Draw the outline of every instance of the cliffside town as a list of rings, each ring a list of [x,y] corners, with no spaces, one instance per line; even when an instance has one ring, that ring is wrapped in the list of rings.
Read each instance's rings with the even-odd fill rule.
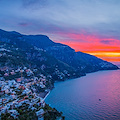
[[[40,74],[39,77],[35,77],[34,75],[35,73],[33,72],[37,72],[37,69],[32,69],[34,70],[28,69],[27,68],[27,67],[22,68],[22,67],[17,68],[19,69],[13,69],[11,70],[6,67],[2,68],[0,68],[1,73],[0,76],[0,113],[1,119],[22,119],[26,119],[27,116],[30,119],[32,119],[45,118],[43,117],[47,115],[47,112],[52,112],[55,114],[55,118],[60,117],[61,117],[61,114],[57,111],[56,110],[51,108],[47,105],[45,104],[44,99],[45,96],[48,92],[49,94],[50,89],[47,88],[47,82],[48,82],[46,78],[43,74]],[[24,77],[23,76],[22,78],[22,74],[26,74],[26,78]],[[21,76],[21,77],[18,77],[20,74]],[[46,106],[48,107],[46,110]],[[15,78],[16,75],[17,78]],[[51,111],[48,110],[51,109]],[[14,79],[13,78],[14,75]]]
[[[49,106],[50,105],[45,104],[44,99],[45,97],[50,91],[54,86],[52,80],[52,76],[49,74],[45,74],[44,70],[46,66],[42,64],[40,68],[39,68],[35,65],[31,65],[31,64],[28,60],[23,57],[23,54],[19,53],[20,52],[17,48],[6,43],[0,42],[0,119],[3,120],[24,120],[29,119],[31,120],[36,119],[34,120],[43,119],[58,119],[56,118],[64,119],[64,117],[62,117],[62,113],[58,112],[54,107],[54,109]],[[59,72],[56,68],[56,74],[60,75],[59,74]]]

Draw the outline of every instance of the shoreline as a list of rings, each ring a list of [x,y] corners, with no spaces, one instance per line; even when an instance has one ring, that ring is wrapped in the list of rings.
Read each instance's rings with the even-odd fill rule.
[[[50,93],[50,90],[45,96],[43,99],[45,102],[45,100]]]
[[[48,96],[50,94],[51,90],[47,92],[41,92],[39,95],[42,99],[44,102],[45,100]],[[111,71],[109,70],[98,70],[100,71],[89,72],[91,73],[86,73],[86,75],[78,77],[77,78],[84,77],[88,74],[102,71]],[[67,81],[65,80],[63,81],[55,81],[55,83],[58,82],[62,82]],[[72,78],[70,79],[66,79],[69,80],[76,79],[76,78]],[[116,69],[113,70],[120,70],[120,68]],[[112,69],[111,68],[111,70],[112,70]]]
[[[41,92],[37,95],[43,100],[41,101],[45,101],[45,100],[50,93],[50,91],[46,92]]]
[[[51,90],[48,92],[42,92],[43,95],[42,96],[40,94],[40,98],[41,96],[43,100],[45,101],[45,100],[49,94],[50,94]],[[104,71],[111,71],[109,70],[98,70],[100,71],[89,72],[91,73],[86,73],[86,75],[78,77],[77,78],[84,77],[88,74],[97,72]],[[58,82],[62,82],[67,81],[65,80],[63,81],[55,81],[55,83]],[[69,80],[76,79],[76,78],[72,78],[70,79],[66,79]],[[120,70],[120,68],[116,69],[114,70]]]
[[[119,90],[117,89],[115,89],[115,91],[117,90],[118,92],[117,94],[116,92],[116,98],[118,98],[118,99],[114,99],[114,97],[111,99],[111,97],[109,94],[107,99],[105,96],[106,96],[106,92],[105,91],[103,96],[101,96],[101,90],[107,91],[110,92],[109,89],[108,89],[104,87],[103,88],[103,83],[105,83],[104,85],[112,85],[109,83],[113,83],[114,77],[116,80],[116,76],[118,76],[117,78],[118,84],[116,81],[117,88],[119,87],[119,76],[120,68],[119,70],[115,70],[111,71],[110,70],[101,72],[100,70],[99,73],[95,73],[91,75],[89,73],[89,76],[85,76],[85,80],[84,78],[80,80],[81,79],[76,80],[74,85],[74,80],[69,82],[57,84],[55,85],[56,89],[54,92],[52,90],[48,99],[46,99],[46,102],[52,107],[54,107],[63,112],[63,116],[64,115],[66,119],[76,119],[80,117],[82,115],[83,118],[86,119],[82,113],[80,116],[80,114],[82,110],[83,109],[87,111],[85,114],[90,116],[91,118],[89,119],[94,119],[94,117],[92,117],[90,112],[89,111],[91,110],[91,100],[93,104],[92,108],[94,114],[94,111],[95,113],[97,109],[102,110],[104,109],[101,108],[108,108],[106,109],[105,110],[106,115],[108,111],[108,115],[109,113],[108,107],[109,109],[109,107],[108,98],[110,98],[109,100],[116,100],[115,101],[115,102],[119,103],[119,101],[116,101],[119,99],[118,95],[119,95]],[[86,88],[88,87],[88,83],[90,83],[90,87],[91,87],[89,90],[91,90],[90,93]],[[97,114],[100,118],[101,116],[101,112],[100,114],[98,110]],[[92,91],[91,89],[94,85],[99,87],[95,87],[93,91],[93,88]],[[70,114],[69,109],[72,110],[73,111],[72,115]],[[58,99],[59,100],[59,104],[55,104],[55,103]],[[72,88],[75,88],[75,90],[74,92],[68,90],[72,90]],[[84,94],[82,91],[86,91],[86,96],[84,96]],[[118,113],[116,112],[116,116],[113,116],[117,118],[117,116],[118,114],[119,115],[119,111]],[[84,107],[86,104],[87,102],[89,106]],[[80,99],[83,97],[87,98],[88,99]],[[106,107],[104,107],[105,104],[108,104],[108,106]],[[69,83],[69,88],[67,87],[66,89],[66,85],[68,85]],[[99,104],[97,108],[96,105],[94,103]],[[111,115],[114,114],[111,109]],[[62,88],[61,92],[58,90],[61,88]],[[113,73],[112,75],[113,72],[115,76],[113,77],[112,78]],[[96,88],[98,91],[99,92],[95,92]],[[113,105],[110,101],[110,105],[112,106]],[[77,103],[76,100],[75,102],[76,98],[78,98]],[[81,94],[79,94],[80,90],[81,90]],[[66,92],[63,94],[62,94],[65,90]],[[68,104],[68,101],[71,103],[71,104]],[[103,106],[100,106],[100,108],[98,107],[102,104]],[[73,105],[72,108],[73,109],[71,109],[71,105]],[[76,106],[80,106],[80,107],[76,108]],[[113,86],[110,86],[110,90],[111,88]],[[106,118],[106,116],[102,116],[105,118]],[[78,95],[74,94],[77,93],[78,93]],[[59,94],[59,97],[58,94],[59,92],[60,94]],[[66,97],[66,99],[63,98]],[[115,104],[114,104],[115,106],[117,105]],[[116,111],[117,111],[117,109],[115,109]],[[85,87],[82,86],[84,85]],[[93,96],[94,93],[94,98]],[[80,104],[83,103],[82,105]],[[109,116],[107,117],[110,118]],[[69,99],[70,97],[71,99]],[[85,100],[85,102],[83,101]],[[90,102],[88,102],[89,100]],[[107,77],[104,77],[105,76]],[[99,86],[100,85],[102,86]],[[105,100],[105,103],[104,102]],[[80,108],[81,106],[81,109]],[[94,109],[95,108],[95,111]]]

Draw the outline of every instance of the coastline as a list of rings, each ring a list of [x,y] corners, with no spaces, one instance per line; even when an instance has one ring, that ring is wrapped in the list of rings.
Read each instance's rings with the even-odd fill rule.
[[[43,92],[40,92],[39,95],[42,99],[44,102],[45,100],[48,96],[50,94],[51,90],[48,91],[46,92],[47,91]],[[97,72],[102,71],[111,71],[109,70],[97,70],[99,71],[95,71],[88,73],[86,73],[86,75],[78,77],[77,78],[83,77],[87,75],[88,74]],[[119,69],[113,69],[116,70],[120,70],[120,67],[117,68]],[[71,79],[67,79],[67,80],[71,80],[76,78],[72,78]],[[65,82],[63,81],[54,81],[57,82]],[[111,68],[111,70],[112,70],[112,69]],[[65,81],[66,81],[66,80],[65,79]]]
[[[109,104],[108,99],[111,100],[111,96],[110,96],[105,92],[104,91],[104,96],[101,95],[101,93],[103,89],[108,92],[110,92],[112,86],[109,82],[113,83],[114,77],[115,79],[117,78],[119,79],[119,77],[113,76],[113,73],[118,73],[115,75],[119,75],[119,73],[120,69],[119,69],[117,70],[109,71],[111,70],[104,71],[100,71],[93,74],[93,72],[91,75],[89,74],[83,78],[78,79],[66,82],[58,82],[55,86],[56,89],[52,90],[50,95],[45,101],[46,103],[52,107],[57,108],[57,110],[62,111],[64,116],[65,116],[65,119],[77,119],[81,117],[82,118],[86,119],[87,118],[83,115],[85,114],[81,114],[82,110],[87,111],[86,116],[88,115],[92,118],[89,119],[97,119],[97,115],[99,115],[101,118],[101,115],[103,108],[105,108],[104,111],[107,114],[108,111],[108,115],[107,117],[110,119],[109,114],[109,107],[110,104],[112,107],[112,102]],[[94,113],[96,113],[97,109],[99,109],[101,113],[98,111],[95,118],[91,116],[91,114],[92,113],[88,112],[92,110],[94,117]],[[119,81],[118,84],[116,82],[114,83],[118,86],[116,89],[118,91],[116,94],[116,98],[118,98],[119,92],[119,91],[117,88],[119,88]],[[119,103],[118,99],[115,99],[115,103]],[[109,89],[103,86],[106,85],[104,86],[110,85]],[[114,115],[114,112],[110,111],[112,112],[110,113]],[[117,118],[118,113],[116,116],[112,116]],[[89,85],[89,89],[88,87],[88,83],[90,83]],[[114,100],[114,97],[112,97],[112,100]],[[86,104],[86,103],[89,105],[88,107]],[[109,105],[108,106],[104,107],[105,106],[105,105]],[[86,91],[87,92],[82,92],[82,91]],[[106,95],[108,95],[107,99],[106,96]],[[93,106],[93,109],[90,108]],[[117,110],[115,108],[116,112],[117,113]],[[73,111],[73,114],[70,113]],[[97,88],[97,92],[95,91]],[[102,116],[105,118],[106,116]],[[63,88],[60,90],[58,89]],[[95,86],[95,88],[92,87]],[[77,102],[75,101],[76,99],[77,101]],[[97,104],[98,106],[98,107],[96,106]],[[63,93],[64,91],[64,94],[62,94]],[[87,100],[86,98],[87,95]],[[96,104],[93,103],[95,102]],[[67,85],[67,89],[66,87]],[[80,91],[81,89],[81,93]],[[70,102],[71,104],[69,104]],[[77,107],[78,105],[78,109]],[[94,109],[95,107],[95,111]],[[104,77],[105,76],[107,77]],[[71,90],[73,91],[70,91]],[[60,92],[61,90],[61,93]],[[82,98],[84,99],[81,99]],[[70,100],[72,101],[69,101]],[[115,105],[116,107],[116,104]],[[72,108],[71,106],[72,105]]]
[[[45,100],[47,97],[50,94],[51,90],[47,92],[42,92],[39,95],[45,101]],[[86,76],[87,74],[90,74],[91,73],[99,72],[99,71],[107,71],[107,70],[99,70],[99,71],[94,71],[94,72],[86,73],[86,75],[78,77],[77,78],[83,77]],[[118,67],[118,69],[115,69],[115,70],[120,70],[120,67]],[[55,81],[55,82],[64,82],[64,81]],[[75,78],[71,78],[71,79],[75,79]],[[67,80],[70,80],[70,79],[67,79]],[[108,70],[109,72],[110,70]],[[112,70],[112,69],[111,69]],[[66,80],[65,80],[66,81]]]
[[[40,97],[41,97],[42,101],[46,101],[45,100],[50,93],[50,91],[46,92],[41,92],[37,95]]]

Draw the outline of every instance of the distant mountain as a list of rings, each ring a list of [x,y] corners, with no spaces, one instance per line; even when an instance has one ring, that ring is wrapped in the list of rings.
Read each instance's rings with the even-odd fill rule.
[[[23,35],[14,31],[10,32],[5,31],[0,29],[0,41],[16,46],[16,48],[18,48],[22,51],[23,51],[26,57],[25,58],[31,62],[36,64],[39,68],[40,67],[45,65],[45,71],[53,76],[54,76],[56,71],[60,71],[58,72],[62,74],[61,75],[57,75],[57,77],[54,77],[56,80],[60,78],[62,79],[78,77],[78,76],[85,75],[85,73],[93,72],[101,70],[111,70],[118,69],[118,67],[108,62],[91,55],[85,53],[79,52],[75,52],[75,50],[68,46],[60,43],[56,43],[49,39],[50,38],[44,35]],[[65,77],[64,75],[66,70],[67,75]],[[43,58],[43,62],[42,60]]]

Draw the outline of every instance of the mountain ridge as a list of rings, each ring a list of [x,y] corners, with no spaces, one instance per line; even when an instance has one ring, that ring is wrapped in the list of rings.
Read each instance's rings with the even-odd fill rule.
[[[60,61],[73,68],[73,69],[81,74],[90,73],[88,72],[93,72],[101,70],[111,70],[118,69],[118,67],[117,66],[112,64],[113,63],[108,62],[96,57],[95,56],[80,52],[75,52],[75,50],[68,46],[60,43],[56,43],[51,40],[48,36],[44,35],[24,35],[19,33],[15,31],[10,32],[0,29],[0,39],[1,41],[9,43],[15,45],[24,51],[30,51],[30,49],[37,49],[37,50],[41,49],[51,56]]]

